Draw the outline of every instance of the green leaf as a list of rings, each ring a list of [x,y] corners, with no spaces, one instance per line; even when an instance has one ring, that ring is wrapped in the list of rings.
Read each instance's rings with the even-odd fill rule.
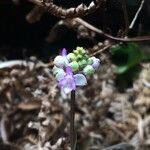
[[[126,72],[131,68],[138,64],[144,59],[144,55],[142,51],[140,49],[138,45],[134,43],[127,43],[129,44],[124,45],[126,44],[121,44],[116,46],[111,49],[112,54],[112,58],[113,62],[117,65],[117,67],[115,71],[116,73],[121,74],[125,73]]]
[[[115,71],[116,73],[120,74],[125,72],[129,69],[128,68],[127,66],[120,66],[116,68]]]

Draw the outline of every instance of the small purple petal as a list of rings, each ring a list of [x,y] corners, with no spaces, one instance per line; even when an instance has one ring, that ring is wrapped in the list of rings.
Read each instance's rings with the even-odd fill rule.
[[[67,75],[71,75],[73,78],[73,72],[71,67],[69,66],[67,66],[66,69],[66,73]]]
[[[61,89],[62,88],[65,86],[66,82],[65,76],[63,79],[59,81],[58,85]]]
[[[75,86],[74,78],[72,76],[68,75],[66,75],[61,81],[60,80],[58,85],[66,94],[70,92],[71,92],[71,91],[76,89],[76,84]]]
[[[64,47],[61,52],[62,57],[63,56],[67,56],[67,51]]]

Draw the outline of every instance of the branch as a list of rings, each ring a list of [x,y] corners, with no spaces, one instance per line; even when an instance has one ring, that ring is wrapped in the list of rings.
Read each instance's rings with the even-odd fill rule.
[[[143,0],[142,0],[141,4],[133,19],[129,27],[129,29],[132,29],[135,23],[135,22],[137,19],[140,12],[143,7],[145,1]]]
[[[65,9],[54,4],[53,5],[53,0],[49,0],[51,1],[48,3],[43,4],[43,0],[28,0],[34,3],[47,9],[47,11],[54,15],[58,17],[65,18],[72,18],[80,16],[80,17],[92,12],[97,9],[104,0],[96,0],[92,1],[88,7],[83,4],[80,5],[75,8],[73,8]],[[145,36],[130,38],[126,38],[128,37],[123,38],[115,37],[106,33],[90,24],[80,18],[73,19],[73,20],[81,24],[87,28],[109,39],[114,41],[127,42],[137,42],[146,41],[150,41],[150,36]],[[144,0],[143,0],[139,9],[136,16],[138,16],[138,14],[143,6]],[[135,18],[134,20],[136,20]]]
[[[105,37],[109,39],[114,41],[127,42],[135,42],[146,41],[150,41],[150,36],[145,36],[130,38],[121,38],[115,37],[106,33],[90,24],[83,20],[84,19],[79,18],[75,18],[74,20],[79,23],[86,27],[87,28]]]
[[[91,54],[90,55],[90,56],[94,56],[99,54],[103,52],[113,46],[111,45],[113,44],[110,44],[104,47],[105,48],[100,49],[97,51]]]
[[[83,3],[77,6],[78,7],[67,8],[69,9],[63,8],[60,6],[55,5],[53,2],[53,0],[48,1],[50,2],[45,3],[44,0],[27,0],[34,3],[39,6],[42,6],[47,9],[47,11],[53,15],[54,15],[61,18],[69,18],[82,17],[93,12],[99,8],[104,1],[105,0],[94,0],[88,5],[90,6],[87,6],[84,4]]]
[[[124,14],[125,28],[125,34],[127,34],[129,27],[129,19],[127,9],[126,0],[121,0],[123,12]]]

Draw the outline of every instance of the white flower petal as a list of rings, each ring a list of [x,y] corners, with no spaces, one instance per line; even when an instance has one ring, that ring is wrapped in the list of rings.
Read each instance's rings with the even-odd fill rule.
[[[66,64],[66,57],[62,56],[58,55],[60,56],[56,56],[53,62],[55,66],[63,68]]]
[[[83,86],[87,84],[87,80],[85,76],[82,74],[76,74],[75,76],[74,74],[75,84],[78,86]]]
[[[69,62],[66,56],[64,56],[64,58],[65,66],[64,64],[65,67],[68,66]]]
[[[64,72],[65,71],[61,68],[54,66],[52,70],[53,74],[55,75],[60,72]]]
[[[72,89],[66,86],[66,87],[63,88],[64,93],[67,94],[71,92],[72,90]]]
[[[57,73],[55,77],[57,81],[59,81],[63,79],[66,74],[64,71],[61,71]]]

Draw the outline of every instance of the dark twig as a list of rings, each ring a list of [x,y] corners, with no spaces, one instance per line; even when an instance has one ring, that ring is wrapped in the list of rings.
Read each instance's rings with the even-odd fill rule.
[[[75,130],[74,125],[75,110],[75,91],[73,91],[75,90],[71,91],[71,101],[70,102],[71,106],[70,111],[70,138],[71,146],[71,150],[75,150],[76,148],[76,143],[77,139]]]
[[[125,0],[121,0],[123,12],[124,13],[125,27],[125,34],[127,34],[129,27],[129,19],[127,9],[126,1]]]
[[[106,33],[90,24],[83,20],[84,19],[79,18],[75,18],[75,21],[81,24],[91,30],[109,39],[114,41],[127,42],[135,42],[146,41],[150,41],[150,36],[145,36],[130,38],[120,38],[112,36]]]
[[[44,12],[46,11],[43,7],[36,5],[28,14],[26,17],[27,21],[30,23],[34,23],[40,20]]]
[[[104,47],[105,48],[100,49],[97,51],[91,54],[90,55],[90,56],[94,56],[99,54],[110,48],[112,45],[111,44]]]

